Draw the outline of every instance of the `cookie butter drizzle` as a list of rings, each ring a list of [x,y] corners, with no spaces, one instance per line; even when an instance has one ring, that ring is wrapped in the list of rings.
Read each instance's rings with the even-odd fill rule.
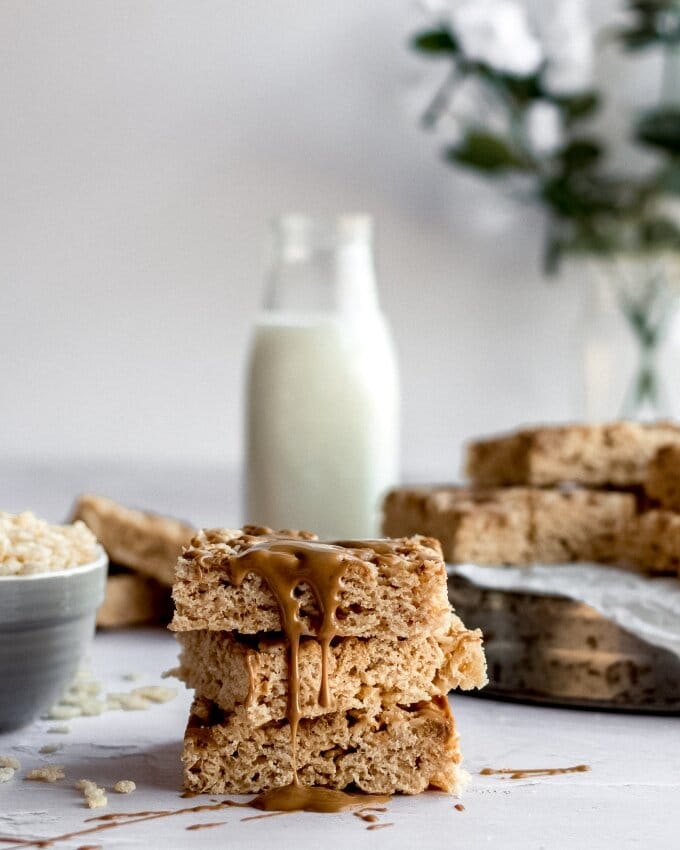
[[[257,574],[267,584],[277,603],[288,649],[289,672],[287,716],[290,728],[293,781],[288,785],[268,790],[251,800],[249,806],[266,811],[307,811],[332,813],[364,806],[367,800],[386,802],[390,797],[350,793],[321,787],[303,785],[299,780],[297,760],[297,735],[301,714],[300,699],[299,656],[300,640],[305,630],[296,593],[303,584],[310,588],[320,610],[321,620],[316,635],[321,647],[321,679],[318,700],[320,707],[331,708],[332,702],[328,681],[328,659],[331,641],[338,633],[337,611],[342,580],[350,564],[357,561],[344,547],[331,544],[287,539],[275,536],[251,546],[230,561],[226,568],[228,580],[237,588],[248,574]]]
[[[130,825],[153,820],[185,814],[212,811],[218,811],[233,807],[240,808],[245,808],[249,804],[239,803],[229,800],[225,800],[214,804],[205,804],[172,810],[153,810],[127,813],[121,812],[117,813],[113,812],[87,819],[85,823],[95,822],[95,825],[78,830],[47,838],[35,838],[27,839],[16,837],[0,837],[0,843],[11,845],[5,850],[17,850],[30,847],[41,848],[49,848],[58,843],[116,828],[125,825]]]
[[[502,778],[509,778],[514,780],[528,778],[587,772],[591,770],[591,766],[584,764],[580,764],[574,766],[562,768],[517,769],[507,768],[497,769],[489,768],[485,768],[480,771],[480,775],[501,775]]]

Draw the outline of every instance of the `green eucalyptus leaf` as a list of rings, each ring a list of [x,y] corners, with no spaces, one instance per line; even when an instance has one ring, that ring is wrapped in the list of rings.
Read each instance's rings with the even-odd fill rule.
[[[540,84],[540,80],[537,74],[526,77],[520,77],[502,72],[484,62],[464,62],[466,73],[480,76],[490,87],[494,88],[503,99],[511,101],[513,105],[522,107],[528,105],[531,101],[544,97]]]
[[[680,7],[676,0],[629,0],[628,6],[632,14],[632,20],[630,24],[615,31],[616,36],[629,50],[637,50],[658,45],[670,46],[680,44]]]
[[[458,47],[454,39],[448,30],[441,28],[441,29],[422,31],[414,36],[411,43],[413,48],[422,52],[430,54],[440,54],[445,53],[454,54],[458,51]]]
[[[468,132],[461,144],[450,147],[445,151],[447,160],[486,172],[498,172],[516,169],[523,169],[527,166],[522,159],[514,152],[512,148],[504,139],[484,131],[477,130]]]
[[[559,156],[563,166],[568,172],[593,168],[598,162],[603,152],[602,147],[597,141],[591,139],[583,138],[573,140],[560,152]]]
[[[680,155],[680,107],[665,107],[647,112],[639,121],[636,130],[636,138],[646,144],[666,151],[676,155]]]
[[[564,119],[567,123],[572,123],[586,118],[590,116],[599,108],[601,101],[600,94],[594,91],[589,91],[578,95],[562,96],[549,96],[553,103],[561,109],[563,113]]]
[[[676,223],[670,218],[663,216],[656,216],[642,221],[640,228],[640,239],[642,246],[648,249],[653,248],[668,248],[676,250],[680,250],[680,229]]]

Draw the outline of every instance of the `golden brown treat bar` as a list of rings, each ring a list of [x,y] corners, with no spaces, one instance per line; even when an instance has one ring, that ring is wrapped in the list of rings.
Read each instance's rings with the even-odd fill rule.
[[[667,422],[650,424],[621,421],[607,424],[548,426],[522,430],[505,435],[474,441],[467,446],[466,473],[476,486],[493,487],[512,485],[550,486],[562,483],[576,483],[593,486],[611,485],[625,487],[641,485],[646,479],[648,463],[658,449],[667,444],[680,445],[680,426]]]
[[[468,631],[458,617],[452,614],[449,631],[435,636],[418,635],[409,639],[394,639],[345,637],[331,645],[328,663],[328,679],[332,700],[329,706],[321,706],[319,699],[321,680],[321,646],[315,638],[304,639],[300,648],[299,661],[300,683],[299,701],[302,717],[313,717],[332,712],[354,710],[377,711],[381,705],[408,704],[425,701],[456,688],[467,690],[483,686],[487,682],[481,631]],[[255,726],[287,717],[289,668],[285,641],[279,637],[247,642],[227,632],[201,630],[177,634],[181,646],[180,665],[174,673],[200,695],[213,701],[223,710],[232,711],[241,704],[249,723]]]
[[[170,591],[168,587],[146,577],[125,571],[109,575],[106,584],[104,601],[98,610],[96,619],[97,627],[112,628],[155,623],[166,625],[172,617],[172,605]]]
[[[620,538],[636,511],[635,498],[632,494],[583,490],[544,490],[537,488],[516,488],[481,490],[451,486],[397,488],[387,495],[384,505],[383,533],[391,535],[420,533],[435,537],[441,541],[446,560],[452,563],[466,562],[487,565],[525,565],[533,563],[559,563],[588,560],[609,562],[618,559]]]
[[[73,511],[72,520],[80,519],[89,527],[107,552],[111,561],[154,579],[167,586],[172,586],[175,564],[183,546],[187,544],[195,532],[189,525],[174,519],[125,507],[107,498],[84,493],[77,501]]]
[[[621,560],[643,572],[665,575],[680,575],[680,514],[663,510],[650,510],[639,514],[630,524],[621,544]]]
[[[409,539],[341,542],[335,544],[340,550],[345,569],[339,589],[336,634],[343,636],[405,637],[424,632],[431,634],[448,629],[450,612],[446,584],[446,571],[439,543],[433,539],[414,537]],[[254,547],[270,542],[274,532],[266,528],[250,526],[240,530],[217,529],[200,531],[178,560],[173,595],[176,611],[170,628],[176,631],[203,629],[251,634],[284,631],[277,601],[268,584],[259,574],[249,572],[238,587],[229,580],[229,570],[238,557]],[[317,599],[308,585],[301,584],[296,592],[304,634],[316,634],[320,615]],[[305,542],[316,538],[305,532],[287,531],[277,533],[280,540]]]
[[[431,788],[458,794],[465,780],[454,722],[446,698],[437,698],[432,702],[406,707],[394,705],[374,714],[360,711],[338,712],[300,721],[297,738],[298,775],[302,784],[342,789],[352,786],[369,793],[384,794],[398,793],[415,794]],[[193,793],[232,794],[258,793],[293,782],[290,730],[287,722],[275,722],[253,728],[242,711],[225,713],[207,699],[196,698],[183,742],[184,788]]]
[[[650,462],[645,485],[646,494],[664,509],[673,511],[680,512],[680,446],[670,445],[660,448]]]

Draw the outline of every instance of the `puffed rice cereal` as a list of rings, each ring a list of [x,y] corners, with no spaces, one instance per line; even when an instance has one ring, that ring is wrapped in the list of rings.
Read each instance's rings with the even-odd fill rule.
[[[64,525],[53,525],[36,517],[30,510],[19,514],[0,512],[0,576],[24,575],[61,570],[90,563],[97,557],[97,539],[82,521]]]

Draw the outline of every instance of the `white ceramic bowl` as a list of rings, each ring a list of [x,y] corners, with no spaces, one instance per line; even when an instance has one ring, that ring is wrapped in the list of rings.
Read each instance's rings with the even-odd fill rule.
[[[16,576],[0,576],[0,731],[18,728],[30,722],[55,701],[74,675],[81,660],[89,648],[94,633],[96,612],[103,601],[108,563],[107,555],[100,546],[98,557],[89,564],[58,571]]]

